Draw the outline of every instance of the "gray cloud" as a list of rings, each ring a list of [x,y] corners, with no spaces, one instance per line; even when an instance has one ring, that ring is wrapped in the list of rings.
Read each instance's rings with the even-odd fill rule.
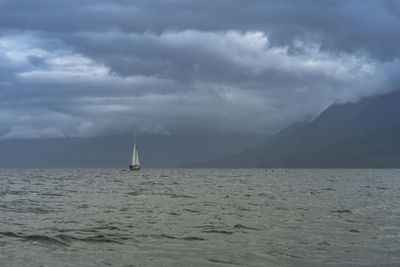
[[[31,2],[12,0],[0,2],[0,137],[5,138],[83,136],[121,132],[154,132],[167,134],[176,132],[239,133],[273,133],[293,121],[315,116],[325,107],[335,102],[355,101],[362,97],[399,89],[400,55],[400,38],[397,32],[400,27],[400,4],[396,1],[241,1],[237,0],[205,1],[162,0],[150,1],[54,1],[46,0]]]
[[[273,42],[280,45],[285,44],[290,45],[293,40],[297,39],[310,38],[321,43],[323,48],[330,49],[353,51],[364,49],[374,55],[388,58],[399,53],[398,38],[397,32],[400,16],[400,8],[397,0],[362,0],[317,1],[309,0],[287,1],[271,1],[257,0],[244,2],[239,0],[201,1],[163,0],[119,1],[77,1],[61,0],[56,2],[49,0],[30,2],[19,0],[0,2],[1,13],[0,22],[4,29],[12,30],[39,31],[52,35],[57,34],[69,34],[79,32],[101,32],[117,30],[126,33],[135,33],[154,32],[159,34],[169,30],[182,31],[188,29],[196,29],[200,31],[223,31],[230,30],[253,31],[262,31],[270,34]]]

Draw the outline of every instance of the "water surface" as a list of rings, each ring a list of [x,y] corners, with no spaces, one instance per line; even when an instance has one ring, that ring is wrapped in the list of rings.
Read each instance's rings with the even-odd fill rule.
[[[355,266],[366,265],[395,266],[400,263],[400,170],[273,170],[251,169],[228,170],[146,169],[136,172],[131,172],[114,169],[66,169],[22,170],[2,169],[0,173],[0,266],[238,266]]]

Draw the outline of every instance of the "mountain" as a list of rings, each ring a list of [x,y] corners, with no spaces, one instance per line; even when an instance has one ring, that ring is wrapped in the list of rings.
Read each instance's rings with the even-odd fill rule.
[[[336,104],[329,107],[310,123],[295,123],[269,139],[261,145],[250,148],[239,153],[224,156],[205,161],[186,164],[182,167],[235,168],[242,168],[286,167],[295,168],[313,168],[322,167],[326,168],[369,167],[400,167],[400,91],[395,91],[389,94],[366,98],[356,103]]]
[[[89,138],[70,138],[36,139],[0,140],[0,168],[127,168],[130,164],[133,142],[132,134],[93,137]],[[261,143],[267,137],[259,135],[228,136],[220,135],[145,135],[136,137],[136,143],[139,151],[141,166],[145,168],[168,168],[175,167],[189,161],[199,161],[229,153],[233,153]]]

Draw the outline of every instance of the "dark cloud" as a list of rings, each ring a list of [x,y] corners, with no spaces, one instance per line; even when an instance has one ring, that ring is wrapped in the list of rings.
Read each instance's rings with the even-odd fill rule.
[[[293,121],[314,116],[331,103],[353,101],[362,97],[398,89],[400,66],[400,35],[396,34],[400,26],[400,4],[396,0],[288,1],[242,1],[238,0],[198,1],[179,0],[129,1],[118,0],[100,1],[43,0],[39,1],[6,0],[0,2],[0,133],[5,138],[87,135],[133,131],[171,133],[169,132],[271,133]]]
[[[229,30],[254,31],[263,31],[270,35],[272,41],[278,44],[290,44],[295,39],[311,38],[321,43],[323,48],[330,49],[353,51],[363,49],[377,56],[390,57],[399,53],[399,37],[396,33],[399,25],[400,15],[400,6],[397,0],[350,0],[328,1],[301,0],[295,1],[274,1],[256,0],[245,2],[238,0],[200,1],[165,0],[119,1],[73,1],[65,0],[55,1],[47,0],[28,2],[21,0],[0,2],[1,13],[0,22],[4,30],[17,30],[39,31],[51,34],[60,33],[119,31],[126,33],[135,33],[154,32],[159,34],[169,30],[180,31],[188,29],[195,29],[201,31],[224,31]]]

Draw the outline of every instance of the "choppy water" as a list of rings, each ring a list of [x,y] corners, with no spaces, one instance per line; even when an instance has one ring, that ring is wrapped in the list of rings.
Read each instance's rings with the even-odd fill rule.
[[[113,169],[103,170],[72,169],[68,170],[0,170],[0,266],[203,266],[319,266],[400,265],[400,170],[173,170],[142,170],[138,172],[125,172]]]

